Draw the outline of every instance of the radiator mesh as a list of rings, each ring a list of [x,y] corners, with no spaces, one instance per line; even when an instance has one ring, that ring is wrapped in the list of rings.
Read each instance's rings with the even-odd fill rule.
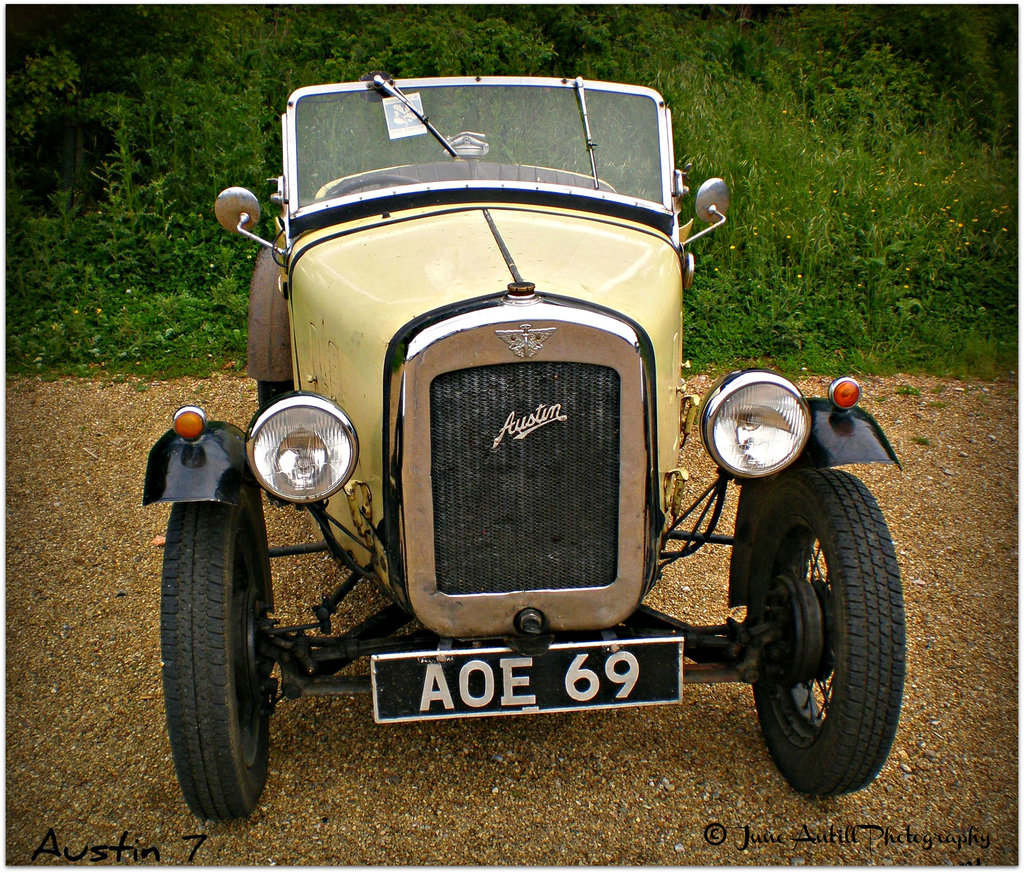
[[[620,389],[618,373],[610,367],[572,362],[523,362],[470,368],[441,374],[431,384],[431,464],[437,589],[451,595],[609,586],[616,579],[619,499]],[[544,423],[517,439],[514,433],[502,432],[512,412],[514,425],[528,425],[531,414]]]

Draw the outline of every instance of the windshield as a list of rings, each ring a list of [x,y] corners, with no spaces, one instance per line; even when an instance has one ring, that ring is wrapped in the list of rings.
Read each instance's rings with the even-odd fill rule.
[[[662,134],[655,92],[610,90],[613,86],[585,83],[584,101],[593,148],[588,148],[579,90],[571,81],[566,84],[454,84],[436,80],[400,86],[402,95],[415,107],[415,113],[400,98],[386,95],[364,84],[298,92],[290,118],[294,129],[293,192],[297,190],[299,209],[325,200],[397,185],[472,181],[564,185],[658,202],[663,202]],[[438,135],[432,134],[416,115],[425,116]]]

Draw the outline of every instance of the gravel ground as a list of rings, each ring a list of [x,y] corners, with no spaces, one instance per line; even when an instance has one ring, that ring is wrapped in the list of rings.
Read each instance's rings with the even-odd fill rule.
[[[865,380],[865,407],[879,418],[906,468],[867,466],[855,470],[875,492],[891,525],[902,569],[908,612],[908,681],[901,724],[891,758],[869,790],[837,799],[813,800],[795,794],[775,770],[761,739],[749,689],[741,685],[687,686],[682,705],[630,710],[376,726],[368,698],[284,701],[272,721],[271,774],[259,807],[248,821],[205,825],[190,817],[178,790],[165,731],[159,657],[159,574],[167,506],[140,507],[145,456],[179,404],[198,401],[215,417],[245,424],[255,401],[252,383],[232,376],[203,380],[105,382],[17,380],[7,382],[6,545],[6,863],[55,863],[54,848],[85,864],[117,850],[83,851],[122,842],[121,860],[171,863],[224,864],[592,864],[1018,864],[1017,613],[1018,400],[1016,378],[982,384],[913,377]],[[673,570],[650,602],[689,621],[720,621],[725,614],[726,551],[707,549]],[[274,562],[278,617],[308,621],[307,609],[340,577],[320,555]],[[309,524],[292,509],[267,509],[272,544],[311,539]],[[696,487],[713,475],[695,441],[683,453]],[[355,594],[351,613],[370,609],[376,594]],[[817,379],[800,387],[821,394]]]

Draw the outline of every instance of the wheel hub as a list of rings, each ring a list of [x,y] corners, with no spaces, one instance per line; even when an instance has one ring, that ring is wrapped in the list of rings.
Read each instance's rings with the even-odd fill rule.
[[[251,643],[252,661],[255,665],[256,671],[257,697],[260,701],[260,710],[262,715],[272,715],[275,710],[278,685],[277,679],[272,676],[276,662],[271,654],[272,646],[268,645],[262,633],[264,627],[268,620],[269,609],[262,601],[256,600],[254,604]]]
[[[769,645],[766,650],[765,667],[767,676],[773,681],[787,687],[811,681],[819,671],[825,649],[824,640],[825,633],[823,609],[813,586],[797,579],[790,573],[783,573],[775,578],[766,599],[766,618],[777,623],[782,629],[782,639]]]

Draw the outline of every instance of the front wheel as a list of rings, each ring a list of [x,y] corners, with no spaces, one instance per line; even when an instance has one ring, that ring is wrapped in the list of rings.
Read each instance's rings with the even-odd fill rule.
[[[259,490],[244,485],[238,505],[208,502],[174,504],[171,512],[166,540],[162,582],[161,615],[163,676],[168,732],[179,784],[190,811],[202,820],[224,820],[247,816],[255,808],[266,780],[269,742],[269,717],[272,701],[268,664],[261,662],[257,646],[257,624],[269,605],[271,591],[267,538]]]
[[[786,472],[768,486],[758,513],[750,583],[752,625],[767,621],[777,626],[776,640],[765,647],[761,675],[753,690],[760,723],[771,755],[787,780],[799,791],[815,795],[836,795],[864,788],[874,779],[888,756],[899,720],[905,672],[905,626],[901,582],[890,533],[875,499],[861,481],[844,471],[803,469]]]

